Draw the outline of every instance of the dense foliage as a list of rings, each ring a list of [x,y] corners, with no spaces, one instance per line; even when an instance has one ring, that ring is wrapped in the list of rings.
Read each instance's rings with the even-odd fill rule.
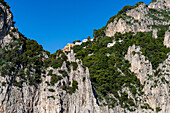
[[[14,28],[8,32],[8,33],[12,39],[11,43],[2,48],[0,44],[0,76],[10,76],[11,80],[11,84],[15,86],[22,87],[23,82],[28,83],[31,85],[38,86],[39,82],[40,84],[41,82],[42,77],[51,76],[49,81],[44,82],[49,86],[53,86],[66,76],[69,80],[68,72],[72,69],[70,69],[71,65],[75,71],[76,70],[78,66],[76,62],[71,62],[67,61],[67,57],[65,53],[61,50],[57,50],[55,53],[51,54],[47,51],[43,50],[42,46],[37,43],[36,41],[28,39],[25,37]],[[71,84],[64,84],[67,85],[67,91],[71,94],[75,92],[78,87],[78,83],[77,81],[73,81],[72,83],[72,87],[70,87]],[[61,74],[57,75],[53,73],[53,69],[57,69],[61,67],[63,64],[65,61],[68,71],[63,70],[59,70],[57,71]],[[17,32],[19,33],[19,39],[16,39],[14,34],[12,33]],[[54,68],[48,71],[48,66]],[[5,86],[7,82],[3,82],[2,85]],[[54,92],[54,90],[50,89],[47,91]],[[20,79],[15,79],[18,77]]]
[[[123,34],[117,33],[112,37],[107,37],[105,34],[106,27],[96,30],[94,30],[94,41],[90,41],[90,37],[88,37],[88,41],[79,45],[73,47],[77,59],[81,59],[83,61],[83,65],[89,68],[90,74],[90,78],[94,87],[98,100],[102,102],[103,100],[103,105],[108,105],[109,107],[113,107],[120,104],[122,108],[126,108],[130,110],[130,111],[134,111],[136,106],[137,96],[143,95],[142,88],[143,90],[143,86],[137,78],[135,74],[129,70],[131,64],[124,58],[127,53],[129,46],[135,45],[141,47],[141,51],[144,56],[150,61],[154,70],[156,70],[159,64],[163,62],[168,56],[170,49],[165,47],[163,44],[164,34],[165,36],[165,30],[170,26],[153,26],[151,27],[160,28],[165,28],[158,31],[158,38],[156,39],[152,37],[152,32],[143,33],[139,32],[135,34],[131,32]],[[67,83],[63,82],[62,89],[71,94],[76,92],[78,88],[78,83],[76,80],[70,81],[68,74],[70,71],[70,67],[73,67],[73,70],[77,70],[78,66],[77,62],[69,62],[67,57],[65,53],[61,50],[57,50],[55,53],[51,54],[47,51],[43,50],[42,46],[37,43],[36,41],[28,39],[20,33],[19,39],[16,39],[12,32],[17,32],[17,29],[13,28],[8,34],[13,38],[11,43],[3,48],[0,45],[0,75],[4,77],[6,75],[10,76],[12,80],[11,84],[20,87],[22,87],[23,82],[27,82],[31,85],[35,85],[41,83],[41,75],[46,76],[46,71],[48,72],[47,76],[51,76],[50,81],[44,82],[49,86],[53,86],[59,81],[65,77],[67,77],[69,82]],[[166,21],[170,19],[168,13],[164,11],[158,11],[153,9],[149,9],[151,13],[147,14],[155,20]],[[111,17],[107,24],[114,21],[115,17],[118,20],[124,16],[126,16],[127,11],[138,6],[144,2],[140,2],[132,6],[129,5],[124,7],[119,11],[117,15]],[[52,69],[47,71],[48,66],[54,69],[58,69],[62,66],[65,61],[68,71],[62,70],[57,70],[59,73],[59,75],[54,74]],[[161,20],[153,14],[159,13],[166,18]],[[153,109],[147,104],[140,107],[143,109]],[[115,43],[116,42],[114,46],[110,47],[107,47],[108,43],[112,43],[114,39]],[[126,91],[124,91],[129,89],[134,98],[134,99],[130,97]],[[0,2],[4,4],[9,8],[9,6],[2,0]],[[48,91],[55,92],[55,89],[50,88]],[[21,81],[16,81],[15,77],[19,77]],[[48,96],[48,98],[56,99],[54,96]],[[6,86],[6,82],[2,82],[2,86]],[[158,106],[155,111],[159,111],[161,110]],[[133,51],[132,55],[139,54]],[[77,40],[72,43],[80,42],[80,40]],[[166,81],[162,77],[162,81]],[[82,79],[85,81],[85,78]]]
[[[12,77],[14,80],[14,85],[21,85],[23,81],[29,81],[29,82],[32,86],[32,84],[40,83],[41,81],[41,77],[40,75],[44,72],[42,67],[44,63],[43,64],[42,57],[43,57],[42,53],[45,52],[40,44],[39,46],[38,43],[36,41],[28,39],[21,34],[20,33],[20,38],[18,39],[15,38],[12,33],[8,33],[13,37],[13,42],[9,44],[9,45],[2,49],[1,48],[0,61],[0,68],[1,76],[7,76],[5,75],[14,76]],[[20,82],[18,83],[14,78],[18,76],[21,80],[22,78],[22,82]]]
[[[52,54],[50,54],[48,59],[46,59],[44,63],[45,63],[45,67],[50,67],[57,68],[62,66],[63,62],[67,60],[67,56],[65,55],[66,54],[61,51],[63,50],[57,50],[56,53]]]
[[[62,87],[62,89],[66,91],[68,93],[72,95],[74,92],[75,94],[75,92],[78,88],[78,82],[75,80],[72,81],[72,86],[70,88],[71,82],[68,83],[70,84],[64,84]]]
[[[10,7],[7,2],[3,1],[5,0],[0,0],[0,4],[1,3],[9,9],[10,9]]]
[[[158,31],[158,39],[152,38],[152,34],[151,32],[145,33],[140,32],[135,35],[131,32],[123,34],[119,33],[116,33],[114,37],[106,37],[102,29],[98,30],[95,30],[94,34],[95,40],[94,42],[89,41],[79,46],[76,46],[73,48],[76,53],[76,58],[81,59],[83,60],[83,64],[88,67],[89,67],[91,80],[96,91],[99,100],[103,98],[104,96],[107,102],[103,104],[113,107],[117,104],[117,98],[122,107],[125,107],[132,111],[135,109],[131,109],[130,106],[135,106],[134,101],[133,99],[129,98],[127,93],[121,90],[125,87],[128,87],[135,98],[135,95],[141,95],[143,94],[142,90],[143,86],[141,85],[139,80],[136,77],[134,73],[133,73],[129,70],[130,64],[127,60],[124,59],[125,55],[126,54],[127,54],[128,47],[133,45],[134,44],[141,47],[141,51],[143,55],[145,55],[148,60],[152,63],[153,69],[157,68],[159,63],[161,63],[168,57],[167,54],[170,50],[163,45],[163,41],[165,32],[165,30],[162,30]],[[116,43],[113,47],[107,48],[107,44],[112,42],[113,40],[117,42]],[[107,95],[113,94],[115,98],[109,96]],[[120,90],[120,96],[118,93]]]

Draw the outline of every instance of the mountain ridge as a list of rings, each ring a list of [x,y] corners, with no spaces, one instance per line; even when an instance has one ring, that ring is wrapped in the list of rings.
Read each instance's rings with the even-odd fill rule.
[[[74,46],[70,52],[64,52],[57,50],[55,54],[51,54],[35,41],[28,39],[18,31],[18,30],[14,25],[12,14],[7,3],[2,0],[0,2],[1,15],[0,18],[0,45],[0,112],[5,113],[79,113],[131,113],[129,112],[138,113],[150,112],[157,113],[169,113],[170,111],[169,103],[170,95],[169,89],[170,73],[170,49],[169,16],[168,12],[170,11],[168,0],[158,0],[151,3],[147,6],[144,3],[140,2],[133,6],[126,6],[120,11],[119,11],[117,16],[112,17],[105,27],[98,30],[94,30],[94,40],[85,42],[80,45]],[[108,43],[113,43],[113,46],[108,47]]]

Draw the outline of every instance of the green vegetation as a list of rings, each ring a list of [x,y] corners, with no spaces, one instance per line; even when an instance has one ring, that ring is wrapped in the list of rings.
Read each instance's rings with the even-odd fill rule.
[[[170,16],[169,15],[170,11],[160,10],[162,9],[158,10],[154,9],[149,9],[150,13],[147,15],[149,16],[155,20],[159,21],[163,21],[161,22],[165,21],[169,21],[170,20]],[[162,17],[164,18],[159,18]]]
[[[17,32],[19,30],[15,27],[14,26],[12,30],[11,28],[11,32]],[[12,35],[11,33],[10,35]]]
[[[141,47],[141,53],[152,63],[152,68],[156,70],[158,66],[161,63],[167,58],[170,51],[170,49],[163,45],[163,41],[165,33],[165,31],[169,26],[160,25],[160,26],[153,25],[152,28],[159,28],[158,34],[158,38],[156,39],[152,37],[152,32],[147,32],[145,33],[139,32],[135,34],[131,32],[123,34],[117,32],[114,37],[107,37],[105,34],[106,27],[96,30],[94,30],[94,41],[90,41],[90,37],[87,37],[88,41],[79,45],[74,46],[73,48],[76,55],[76,59],[81,59],[83,63],[84,67],[88,67],[90,72],[90,77],[94,90],[99,101],[106,100],[102,105],[107,105],[111,108],[116,106],[120,104],[122,108],[126,108],[130,111],[135,111],[137,98],[135,97],[138,96],[143,95],[142,89],[144,87],[134,73],[129,70],[131,64],[124,58],[128,51],[128,47],[133,45]],[[73,70],[77,70],[78,66],[77,62],[69,62],[66,55],[68,52],[63,52],[62,50],[58,50],[53,54],[51,54],[47,51],[43,50],[42,46],[37,43],[36,41],[28,39],[20,33],[19,39],[16,39],[12,32],[19,32],[16,28],[7,33],[12,37],[12,43],[3,48],[2,49],[0,45],[0,70],[1,76],[5,77],[7,75],[11,76],[12,82],[11,84],[18,87],[22,87],[23,82],[27,82],[31,85],[35,85],[36,86],[42,82],[41,75],[45,78],[46,68],[51,67],[57,69],[62,66],[63,62],[65,62],[68,69],[68,71],[62,70],[57,70],[62,76],[54,74],[53,70],[49,70],[47,75],[51,77],[50,81],[45,82],[48,86],[55,85],[57,82],[65,77],[69,78],[68,73],[72,69],[69,68],[72,66]],[[110,18],[107,24],[114,21],[114,19],[120,20],[120,18],[124,19],[129,18],[126,14],[127,11],[138,6],[144,2],[140,2],[132,6],[128,5],[118,12],[118,14]],[[75,79],[71,82],[67,84],[63,81],[62,89],[71,94],[75,93],[78,88],[78,83]],[[150,9],[151,14],[147,15],[158,21],[159,19],[157,16],[153,15],[156,12],[165,17],[161,20],[169,20],[169,12],[161,11]],[[117,43],[112,47],[108,48],[107,44],[112,42],[114,39]],[[152,109],[147,103],[140,107],[143,109]],[[133,97],[133,98],[129,96],[127,92],[123,90],[125,88],[129,89]],[[154,72],[154,75],[160,77],[159,70]],[[169,83],[163,76],[160,80],[163,82]],[[153,88],[157,86],[158,80],[155,80]],[[140,56],[139,52],[132,51],[132,55],[139,54]],[[51,92],[55,92],[55,89],[47,89]],[[9,83],[2,82],[2,87]],[[55,96],[50,96],[46,97],[55,99]],[[156,109],[157,112],[161,110],[158,106]],[[16,77],[19,77],[20,81],[15,80]],[[148,75],[150,80],[154,77]],[[72,43],[80,42],[80,40],[77,40]],[[83,76],[83,82],[87,79]],[[5,1],[0,0],[1,4]],[[49,56],[44,58],[44,55]]]
[[[121,17],[122,18],[128,17],[126,14],[127,11],[137,7],[144,2],[139,2],[137,3],[133,6],[129,5],[124,6],[117,14],[118,15],[115,15],[109,19],[109,22],[108,20],[107,25],[112,22],[115,21],[113,20],[117,18],[118,21]]]
[[[60,72],[64,78],[65,77],[68,75],[66,71],[64,70],[59,70],[59,74]]]
[[[78,90],[78,82],[75,80],[73,80],[71,90],[70,89],[70,94],[74,93],[76,90],[77,88]]]
[[[1,3],[9,9],[10,9],[10,7],[7,2],[3,1],[5,0],[0,0],[0,4]]]
[[[155,110],[148,105],[150,104],[145,104],[140,107],[143,109],[151,109],[153,111]]]
[[[55,97],[53,96],[47,96],[48,99],[51,98],[55,100]]]
[[[77,42],[82,42],[79,40],[75,40],[77,41],[73,41],[73,45],[74,44]]]
[[[76,62],[71,62],[72,67],[73,65],[73,70],[76,70],[78,66]]]
[[[47,81],[44,82],[49,86],[50,86],[50,83]]]
[[[152,0],[152,2],[156,2],[158,0]]]
[[[104,105],[114,106],[118,103],[114,101],[110,101],[111,99],[112,98],[108,96],[108,94],[112,94],[119,100],[119,104],[121,104],[123,108],[125,107],[129,109],[131,111],[130,106],[135,106],[134,101],[133,99],[129,98],[127,93],[121,91],[124,86],[125,87],[128,87],[135,98],[136,95],[141,95],[143,94],[142,89],[143,89],[143,85],[141,85],[139,80],[136,77],[134,73],[129,70],[130,64],[127,60],[124,59],[125,55],[126,54],[127,54],[128,47],[133,45],[134,44],[141,47],[141,51],[152,64],[153,69],[156,69],[160,63],[161,63],[168,57],[167,54],[170,50],[169,48],[167,48],[163,45],[163,41],[165,32],[165,30],[159,30],[158,33],[158,39],[152,38],[152,34],[151,32],[145,33],[140,32],[135,35],[131,32],[123,34],[119,33],[116,33],[114,37],[109,37],[105,36],[104,31],[105,27],[102,27],[104,28],[98,30],[94,30],[94,36],[95,40],[91,42],[89,41],[79,46],[75,46],[73,47],[74,51],[76,54],[76,58],[81,59],[82,59],[84,66],[88,67],[90,72],[90,77],[93,85],[97,94],[98,99],[102,101],[102,98],[104,98],[108,101]],[[111,42],[113,40],[117,41],[116,42],[116,43],[113,47],[107,48],[107,44]],[[120,95],[116,92],[120,91]],[[89,56],[87,55],[92,54],[94,55]],[[123,40],[120,43],[119,40]],[[137,52],[133,52],[134,55]]]
[[[75,80],[73,80],[72,85],[72,87],[68,86],[71,84],[67,85],[65,83],[62,87],[63,90],[65,90],[72,95],[74,92],[75,94],[75,92],[78,88],[78,82]]]
[[[134,51],[132,51],[132,54],[135,55],[137,53]]]
[[[117,15],[123,14],[124,13],[129,10],[133,8],[133,6],[129,5],[127,5],[123,7],[124,8],[120,10]]]
[[[22,87],[22,83],[26,81],[22,80],[18,82],[17,81],[13,81],[13,85],[18,87]]]
[[[63,62],[67,60],[67,55],[66,57],[65,52],[64,54],[62,50],[57,50],[56,53],[50,55],[49,58],[44,61],[45,65],[45,67],[52,67],[56,69],[57,68],[62,66]]]
[[[72,65],[74,70],[76,70],[78,66],[76,62],[71,62],[67,61],[67,57],[65,53],[61,50],[57,50],[55,54],[51,54],[47,51],[43,50],[42,46],[37,43],[36,41],[28,39],[23,35],[19,32],[19,39],[16,39],[14,35],[13,36],[13,32],[18,32],[18,30],[14,28],[8,33],[12,38],[12,43],[11,43],[4,48],[3,47],[2,49],[0,45],[0,74],[2,76],[13,76],[12,79],[12,84],[15,86],[22,87],[23,82],[27,82],[31,85],[33,85],[37,86],[42,80],[41,81],[41,76],[42,74],[44,78],[48,67],[52,67],[56,69],[62,66],[63,62],[65,62],[69,72],[70,72],[70,66]],[[54,74],[53,75],[53,70],[49,70],[47,76],[51,76],[51,78],[50,82],[46,82],[48,86],[53,85],[63,78],[68,76],[68,73],[64,70],[59,70],[59,73],[63,74],[62,75],[62,76]],[[15,81],[16,77],[20,77],[20,81]],[[75,91],[73,89],[71,89],[71,93]],[[45,56],[43,55],[47,56],[49,57],[43,57]]]
[[[53,70],[50,70],[48,74],[48,76],[52,76],[53,72]]]
[[[101,27],[103,28],[96,30],[95,28],[93,31],[93,35],[94,39],[95,39],[100,36],[100,37],[104,37],[105,35],[105,31],[106,27]],[[88,42],[90,43],[89,40]],[[86,41],[86,43],[87,43],[87,42]]]
[[[6,86],[6,82],[2,82],[1,84],[2,86]]]
[[[156,111],[158,112],[162,110],[161,109],[160,107],[156,107]]]
[[[141,1],[141,2],[136,3],[134,7],[138,7],[139,5],[145,3]]]
[[[43,55],[41,54],[46,51],[44,51],[41,45],[38,45],[38,43],[36,41],[28,39],[25,37],[20,33],[20,38],[18,39],[13,38],[13,42],[11,43],[7,46],[5,48],[1,49],[0,56],[1,54],[0,61],[0,68],[1,76],[5,76],[7,75],[12,76],[17,76],[21,78],[21,80],[26,81],[27,81],[31,84],[29,85],[34,85],[41,82],[41,74],[43,70],[43,66],[44,64],[42,60]],[[20,86],[20,83],[22,84],[24,82],[17,83],[15,82],[14,85]],[[33,71],[32,69],[34,69],[34,73],[36,74],[32,75],[29,73]],[[9,48],[14,48],[12,49],[7,49]],[[16,78],[14,77],[13,77],[13,79]]]
[[[50,83],[47,81],[46,82],[48,86],[52,85],[52,86],[56,84],[54,83],[56,83],[64,77],[68,77],[68,75],[66,71],[64,70],[58,70],[61,75],[62,73],[62,76],[54,74],[53,75],[53,70],[50,70],[48,74],[48,76],[51,76]]]
[[[55,90],[51,88],[52,89],[48,89],[49,92],[55,92]]]
[[[50,82],[51,85],[53,85],[58,82],[58,81],[62,79],[62,77],[60,75],[52,74]]]

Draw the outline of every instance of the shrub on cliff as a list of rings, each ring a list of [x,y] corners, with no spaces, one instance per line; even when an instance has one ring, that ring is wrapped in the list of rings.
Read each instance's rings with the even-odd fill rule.
[[[119,15],[126,12],[127,11],[133,8],[133,6],[129,5],[127,5],[123,7],[124,8],[120,10],[117,15]]]

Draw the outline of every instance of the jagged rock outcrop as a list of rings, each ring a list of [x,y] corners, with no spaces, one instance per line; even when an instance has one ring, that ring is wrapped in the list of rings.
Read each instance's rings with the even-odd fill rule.
[[[6,35],[8,31],[13,25],[13,16],[11,12],[7,3],[5,3],[5,5],[1,3],[0,4],[0,39],[2,39],[5,35],[6,37]]]
[[[31,85],[25,81],[22,85],[22,87],[12,86],[12,82],[14,78],[18,83],[21,79],[17,77],[16,78],[11,76],[5,75],[7,76],[0,76],[0,113],[26,113],[24,112],[32,113],[30,112],[39,113],[85,113],[94,112],[99,113],[101,112],[99,107],[97,103],[97,99],[95,98],[90,79],[90,76],[88,68],[83,68],[82,65],[81,61],[78,60],[77,63],[80,63],[77,70],[73,70],[73,68],[71,68],[71,72],[68,72],[68,68],[66,67],[66,63],[64,62],[62,67],[61,68],[61,70],[64,70],[69,73],[67,77],[64,78],[58,82],[54,86],[50,86],[46,83],[50,82],[51,76],[46,75],[42,75],[42,83],[38,85]],[[19,35],[18,30],[14,27],[13,26],[13,17],[8,6],[9,5],[4,2],[0,4],[0,11],[1,15],[0,20],[0,43],[2,48],[3,48],[12,42],[13,42],[13,38],[19,39]],[[78,83],[78,88],[75,93],[71,95],[61,88],[64,84],[68,84],[70,82],[72,83],[73,80],[76,80]],[[75,58],[72,50],[68,55],[68,61],[73,62],[75,62]],[[60,68],[58,69],[49,68],[49,70],[53,70],[53,74],[61,75],[58,71]],[[44,57],[43,59],[44,59],[48,58],[47,54],[43,53]],[[55,90],[55,92],[50,92],[49,90],[50,88]],[[5,49],[9,49],[11,48],[7,48]]]
[[[7,113],[15,113],[13,112],[20,113],[26,112],[43,113],[61,113],[59,112],[68,113],[90,113],[88,112],[96,113],[100,113],[100,110],[93,92],[88,68],[83,68],[80,63],[77,70],[75,71],[74,72],[72,67],[70,74],[69,72],[69,78],[66,77],[53,86],[49,86],[46,82],[50,82],[51,76],[46,75],[42,78],[42,82],[39,86],[35,87],[36,86],[31,86],[28,84],[24,83],[22,88],[19,88],[15,86],[10,86],[10,83],[8,83],[0,88],[1,101],[0,102],[0,112]],[[69,81],[72,82],[72,80],[76,80],[78,83],[78,90],[73,94],[72,95],[63,90],[62,90],[61,86],[64,84],[68,84]],[[9,81],[10,82],[10,78],[2,77],[0,77],[1,83],[5,81]],[[54,70],[53,68],[49,68],[49,70],[53,69],[53,73],[59,75],[61,74],[57,71],[60,69]],[[49,92],[50,88],[55,90],[55,92]],[[67,69],[63,63],[62,69]],[[54,98],[49,98],[51,96]],[[73,55],[72,58],[74,57]]]
[[[136,47],[134,44],[133,46],[128,48],[128,51],[126,56],[124,57],[131,63],[131,67],[130,68],[132,72],[136,73],[137,76],[140,80],[143,85],[144,83],[144,89],[143,89],[145,96],[142,100],[145,100],[154,110],[156,113],[156,109],[161,108],[161,111],[158,112],[162,113],[166,113],[170,112],[170,106],[169,108],[170,100],[170,96],[168,92],[169,90],[169,83],[168,81],[170,80],[169,76],[170,72],[170,56],[161,64],[159,66],[157,70],[153,70],[152,68],[152,64],[147,60],[145,60],[145,57],[140,50],[140,47]]]
[[[0,113],[105,113],[132,113],[127,108],[123,108],[121,104],[117,104],[112,108],[107,105],[103,106],[101,102],[97,98],[95,90],[90,79],[90,75],[88,67],[84,67],[82,62],[83,61],[75,58],[75,54],[72,49],[69,53],[65,53],[68,59],[62,63],[62,66],[55,68],[51,66],[46,69],[45,73],[41,73],[40,78],[41,82],[31,84],[27,81],[18,76],[13,71],[9,71],[12,73],[5,73],[5,76],[1,74],[1,69],[0,72]],[[130,107],[135,109],[134,113],[143,113],[148,112],[155,113],[159,111],[159,113],[170,113],[169,80],[170,82],[170,53],[168,53],[168,57],[163,63],[159,64],[159,67],[155,70],[153,69],[150,61],[142,54],[140,46],[131,45],[128,49],[125,59],[129,61],[131,65],[130,70],[135,73],[135,74],[140,81],[143,86],[143,90],[144,94],[142,96],[138,91],[135,98],[132,94],[130,88],[122,86],[122,92],[127,92],[129,97],[135,102],[136,106]],[[158,38],[157,34],[159,27],[154,30],[153,26],[162,25],[167,26],[170,24],[170,20],[167,20],[167,15],[164,15],[152,13],[153,9],[161,14],[165,9],[169,13],[170,1],[168,0],[157,0],[156,2],[150,3],[148,7],[146,4],[142,3],[139,6],[127,11],[126,15],[122,15],[123,17],[119,18],[115,18],[113,22],[109,23],[105,32],[107,36],[113,36],[117,32],[125,33],[131,31],[136,33],[141,32],[153,31],[153,38]],[[8,50],[15,49],[15,46],[7,46],[11,43],[15,42],[14,39],[20,40],[20,34],[17,29],[14,25],[12,13],[11,13],[8,5],[4,2],[0,4],[0,55],[5,54],[5,50]],[[33,76],[35,73],[33,62],[30,67],[28,65],[24,70],[22,65],[14,67],[19,70],[23,69],[24,76],[27,76],[26,73],[29,67],[31,70],[28,75]],[[166,31],[164,40],[164,44],[166,47],[170,47],[170,35],[169,31]],[[43,62],[51,56],[44,52],[37,57],[42,56],[42,60]],[[50,83],[53,75],[59,76],[63,79],[57,78],[58,81],[53,84]],[[19,50],[16,50],[18,54],[22,54],[24,46],[21,45],[24,43],[19,43]],[[76,81],[78,87],[71,92],[70,89],[74,86],[73,81]],[[75,70],[73,65],[68,66],[68,62],[77,64],[77,68]],[[149,107],[147,109],[143,109],[142,106],[149,104]],[[121,69],[117,68],[118,72],[125,76]],[[124,40],[119,40],[113,44],[113,46],[118,42],[120,43]],[[62,75],[60,71],[64,71],[67,75]],[[108,94],[112,97],[116,99],[113,94]],[[88,56],[92,56],[95,54],[93,52],[92,54],[88,54]],[[45,69],[40,66],[40,70],[42,71]],[[12,65],[12,63],[8,61],[8,65]],[[159,20],[154,19],[153,16],[155,16]],[[59,58],[63,56],[56,56],[54,57]],[[120,95],[121,91],[118,91],[118,95]],[[28,56],[29,52],[24,56]],[[14,56],[17,54],[13,52]],[[109,57],[111,54],[106,55]],[[14,82],[19,84],[14,84]],[[2,47],[4,50],[1,50]],[[51,72],[51,75],[48,74]],[[119,101],[118,99],[115,101]],[[103,100],[104,102],[107,100]]]
[[[69,75],[70,81],[74,80],[78,81],[78,89],[75,93],[71,95],[62,90],[61,87],[62,86],[64,82],[69,82],[66,77],[64,80],[63,80],[59,82],[54,86],[48,86],[45,82],[45,81],[49,81],[51,79],[48,77],[44,79],[46,80],[43,80],[42,87],[39,89],[41,90],[39,99],[38,104],[38,108],[37,112],[42,113],[52,113],[57,112],[57,113],[61,112],[68,113],[82,113],[95,112],[97,113],[99,109],[99,107],[96,102],[96,100],[94,97],[90,80],[89,79],[89,74],[88,69],[85,69],[80,66],[79,64],[78,69],[79,70],[75,71],[71,70],[70,74]],[[48,90],[49,88],[53,88],[57,91],[53,92],[49,92]],[[49,96],[54,96],[55,99],[51,98],[46,98]],[[43,90],[46,89],[45,91]]]
[[[152,69],[152,64],[148,61],[150,60],[146,60],[145,56],[141,54],[143,53],[140,52],[140,47],[136,47],[134,44],[133,46],[128,48],[128,52],[126,56],[125,55],[125,59],[127,59],[131,64],[131,68],[130,68],[132,72],[136,73],[136,75],[140,80],[143,85],[144,83],[144,82],[146,78],[147,75],[151,75],[153,74]]]
[[[168,15],[164,15],[163,12],[165,10],[160,10],[160,6],[161,8],[166,6],[167,13],[168,12],[170,12],[169,5],[165,5],[169,3],[169,1],[167,0],[166,3],[162,2],[164,0],[159,0],[156,2],[152,2],[154,3],[149,4],[149,6],[145,5],[147,4],[141,3],[139,6],[127,11],[124,16],[123,14],[122,17],[118,18],[115,18],[113,22],[109,23],[107,26],[106,32],[106,36],[115,36],[113,35],[117,32],[123,33],[131,31],[135,33],[140,32],[145,32],[152,31],[154,26],[155,27],[156,27],[160,25],[168,26],[170,24],[170,20],[168,18],[166,19],[167,16],[169,16],[169,13]]]
[[[9,31],[14,30],[15,28],[15,30],[12,34],[15,38],[19,38],[19,34],[17,32],[17,28],[14,27],[14,23],[16,22],[13,22],[13,15],[11,11],[10,12],[10,8],[9,5],[5,2],[0,2],[0,43],[2,47],[6,47],[4,46],[7,45],[12,41],[12,37],[9,33]]]
[[[168,0],[155,0],[155,2],[150,3],[148,7],[150,8],[159,9],[168,9],[170,6],[170,1]]]

